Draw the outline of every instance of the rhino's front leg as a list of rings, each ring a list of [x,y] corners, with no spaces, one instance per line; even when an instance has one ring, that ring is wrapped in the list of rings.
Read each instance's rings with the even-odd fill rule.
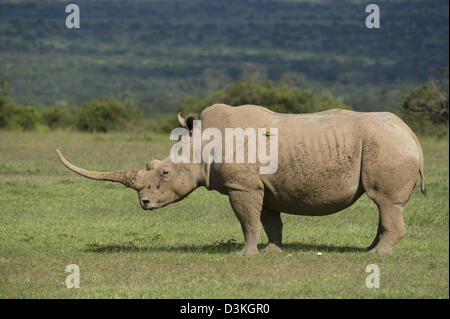
[[[230,203],[241,225],[244,235],[245,242],[244,246],[240,252],[243,255],[258,255],[259,253],[257,246],[260,236],[261,229],[260,220],[262,208],[263,196],[263,192],[255,191],[230,191],[229,194]]]

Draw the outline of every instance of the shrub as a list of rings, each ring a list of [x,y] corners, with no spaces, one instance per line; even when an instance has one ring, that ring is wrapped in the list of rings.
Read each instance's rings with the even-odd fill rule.
[[[10,130],[35,130],[41,125],[42,121],[42,116],[36,108],[31,106],[19,106],[14,103],[8,96],[0,96],[0,128],[4,128]]]
[[[410,118],[426,118],[435,124],[448,127],[449,115],[449,73],[448,68],[445,68],[443,72],[443,77],[439,80],[432,79],[428,81],[420,87],[413,90],[403,97],[403,103],[401,107],[401,111],[404,116]]]
[[[75,127],[83,131],[96,132],[106,132],[119,129],[128,130],[133,129],[141,117],[140,111],[128,98],[128,93],[124,94],[118,99],[111,98],[104,100],[94,100],[83,103],[79,110],[61,105],[57,105],[43,109],[39,112],[35,107],[29,106],[19,106],[8,96],[7,85],[3,80],[0,87],[0,128],[23,130],[45,130],[59,128]]]
[[[50,129],[61,128],[75,127],[77,124],[77,116],[78,118],[77,110],[61,105],[57,105],[48,107],[41,110],[43,121],[43,123],[49,127]]]
[[[29,131],[37,129],[40,124],[41,126],[42,120],[42,116],[36,108],[31,106],[18,106],[15,110],[14,115],[10,124],[17,123],[19,127],[24,130]]]
[[[8,128],[9,124],[11,121],[14,115],[16,107],[17,107],[11,99],[7,96],[0,96],[0,128]]]
[[[110,98],[105,100],[93,100],[83,103],[79,111],[77,126],[81,131],[96,132],[107,132],[112,130],[116,130],[133,127],[140,119],[141,115],[140,110],[129,101],[121,101]]]

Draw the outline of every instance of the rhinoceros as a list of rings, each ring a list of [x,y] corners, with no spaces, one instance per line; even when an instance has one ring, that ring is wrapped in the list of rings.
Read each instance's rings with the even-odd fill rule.
[[[216,128],[223,133],[226,128],[276,128],[278,136],[278,166],[276,172],[269,174],[261,174],[256,163],[227,163],[223,161],[175,162],[169,157],[161,161],[153,160],[148,162],[145,170],[110,172],[96,172],[83,169],[69,163],[57,149],[58,157],[66,167],[83,176],[91,179],[118,182],[137,191],[142,208],[148,210],[159,208],[182,199],[200,186],[228,195],[231,206],[242,227],[245,243],[239,253],[243,255],[259,255],[258,245],[262,224],[269,241],[264,251],[277,252],[282,250],[282,221],[279,213],[299,215],[320,216],[336,213],[352,205],[365,193],[378,206],[379,218],[377,235],[367,250],[376,253],[392,253],[392,247],[407,234],[402,212],[412,193],[420,175],[421,181],[420,190],[426,196],[424,177],[424,161],[422,149],[417,138],[410,128],[396,115],[386,112],[359,112],[337,109],[307,114],[280,114],[257,105],[230,106],[223,104],[215,104],[204,109],[199,116],[178,117],[181,126],[192,134],[193,124],[197,118],[201,123],[203,129]],[[180,139],[179,143],[193,143],[192,139]]]

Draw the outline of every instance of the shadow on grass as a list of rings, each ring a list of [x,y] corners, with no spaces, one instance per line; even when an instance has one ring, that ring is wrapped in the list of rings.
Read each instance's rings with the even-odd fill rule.
[[[224,253],[237,252],[244,244],[236,243],[233,239],[226,242],[218,242],[208,245],[192,245],[170,246],[137,246],[132,243],[118,244],[89,244],[85,252],[105,253],[118,252],[135,252],[139,253],[144,252],[179,252],[184,253],[188,252],[201,253]],[[283,245],[284,251],[287,252],[294,252],[299,251],[306,252],[310,251],[319,252],[336,252],[340,253],[359,252],[365,252],[366,248],[350,246],[340,246],[300,243],[288,243]],[[265,245],[258,245],[258,249],[263,249]]]

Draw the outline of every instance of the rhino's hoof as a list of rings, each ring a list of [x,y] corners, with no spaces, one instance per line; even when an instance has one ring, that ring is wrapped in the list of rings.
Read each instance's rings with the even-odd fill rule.
[[[239,255],[246,256],[260,255],[260,253],[256,247],[252,248],[244,247],[238,253]]]
[[[283,251],[281,247],[273,243],[269,243],[263,250],[265,252],[281,252]]]

